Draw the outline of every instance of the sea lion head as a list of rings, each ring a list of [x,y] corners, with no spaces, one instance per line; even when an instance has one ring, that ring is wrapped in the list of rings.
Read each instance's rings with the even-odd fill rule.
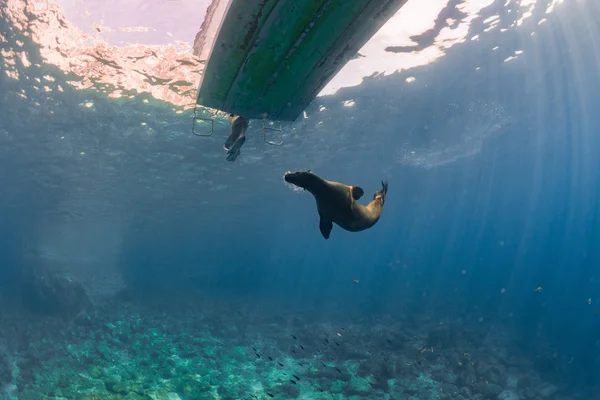
[[[310,188],[314,181],[315,181],[316,175],[309,170],[307,171],[287,172],[284,176],[285,181],[294,185],[302,188],[306,190]]]
[[[232,131],[234,131],[238,132],[243,130],[244,131],[248,128],[249,124],[249,119],[236,115],[230,114],[231,116],[230,123]]]

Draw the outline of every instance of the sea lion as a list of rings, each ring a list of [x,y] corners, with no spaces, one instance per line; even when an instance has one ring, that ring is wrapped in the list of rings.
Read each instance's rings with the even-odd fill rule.
[[[240,150],[246,139],[245,133],[249,125],[249,119],[238,115],[230,114],[230,135],[226,141],[223,148],[227,151],[226,160],[230,161],[234,161],[240,153]]]
[[[370,228],[379,220],[386,197],[388,186],[387,182],[382,181],[382,189],[373,194],[373,199],[366,207],[356,202],[364,195],[364,190],[357,186],[350,186],[340,183],[326,180],[308,170],[309,171],[287,172],[284,177],[285,181],[310,192],[315,198],[320,219],[319,228],[325,240],[329,238],[334,223],[347,231],[356,232]]]

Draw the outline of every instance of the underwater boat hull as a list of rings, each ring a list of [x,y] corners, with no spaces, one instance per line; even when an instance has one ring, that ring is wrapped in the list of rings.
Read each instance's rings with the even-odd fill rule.
[[[194,54],[207,61],[201,79],[197,95],[197,104],[250,118],[286,121],[294,121],[335,75],[385,23],[392,16],[405,4],[406,0],[213,0],[208,10],[206,18],[194,44]]]

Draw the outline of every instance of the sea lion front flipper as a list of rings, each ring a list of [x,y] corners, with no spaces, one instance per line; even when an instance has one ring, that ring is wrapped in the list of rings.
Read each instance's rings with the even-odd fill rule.
[[[358,200],[364,195],[364,191],[361,187],[355,186],[351,186],[352,195],[354,199],[354,200]]]
[[[324,219],[321,215],[320,220],[319,227],[322,234],[325,239],[329,239],[331,231],[333,227],[333,225],[332,221]]]

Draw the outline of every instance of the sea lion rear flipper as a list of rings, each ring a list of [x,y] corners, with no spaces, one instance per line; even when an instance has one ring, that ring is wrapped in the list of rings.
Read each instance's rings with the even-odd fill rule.
[[[235,116],[234,114],[230,114],[230,134],[226,141],[224,145],[224,149],[228,151],[232,149],[235,144],[245,132],[248,127],[249,123],[249,119],[239,116]]]
[[[361,187],[355,186],[351,186],[352,195],[354,199],[354,200],[358,200],[364,195],[364,191]]]
[[[242,136],[237,138],[237,139],[233,144],[230,149],[227,150],[227,154],[226,159],[228,161],[235,161],[235,160],[240,153],[240,149],[244,143],[246,139],[245,136]]]
[[[332,221],[327,220],[320,216],[320,220],[319,227],[322,234],[325,239],[329,239],[331,231],[333,227],[333,225]]]
[[[224,145],[224,149],[228,151],[228,149],[229,151],[238,137],[240,135],[238,134],[234,132],[233,131],[227,139]]]

